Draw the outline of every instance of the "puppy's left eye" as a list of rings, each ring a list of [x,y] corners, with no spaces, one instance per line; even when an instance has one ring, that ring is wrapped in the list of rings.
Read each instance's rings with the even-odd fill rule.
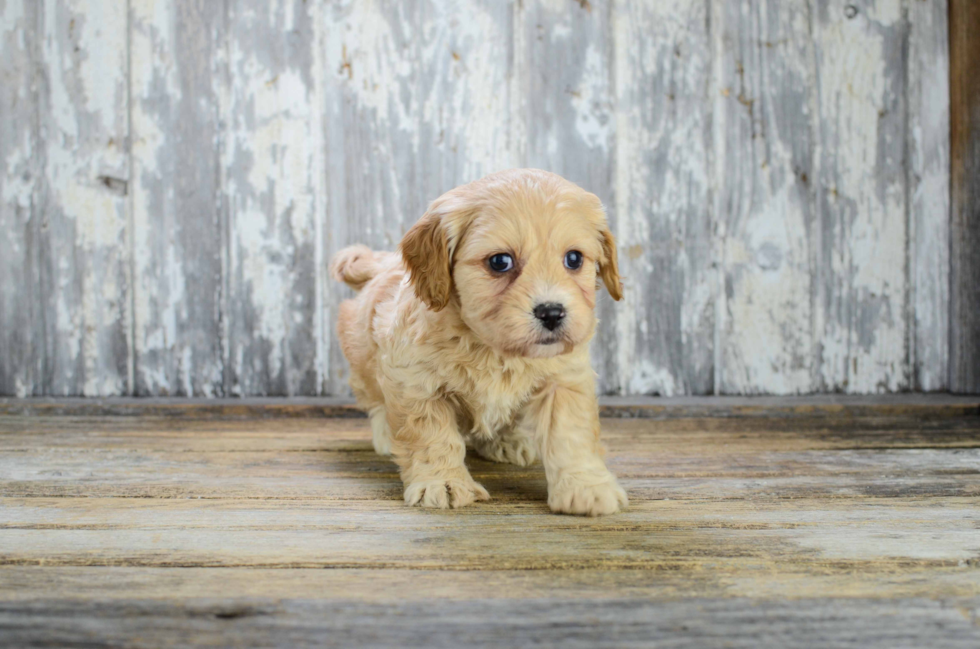
[[[568,251],[564,258],[564,264],[567,269],[576,270],[582,266],[584,259],[582,253],[576,250]]]
[[[514,262],[511,255],[504,253],[499,253],[491,256],[488,260],[489,267],[495,272],[502,273],[509,271],[514,267]]]

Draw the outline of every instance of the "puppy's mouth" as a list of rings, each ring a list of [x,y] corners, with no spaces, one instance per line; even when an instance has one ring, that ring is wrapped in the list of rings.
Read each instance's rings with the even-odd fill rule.
[[[524,350],[522,355],[534,358],[548,358],[561,355],[567,353],[573,349],[574,344],[566,335],[552,334],[553,335],[543,336],[533,341]]]
[[[551,337],[540,338],[535,344],[542,345],[553,345],[558,344],[564,342],[564,339],[560,336],[549,336]]]

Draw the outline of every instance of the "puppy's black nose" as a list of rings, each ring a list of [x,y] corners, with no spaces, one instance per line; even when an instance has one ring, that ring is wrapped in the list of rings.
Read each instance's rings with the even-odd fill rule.
[[[565,315],[565,311],[563,305],[556,303],[546,303],[535,306],[534,314],[542,323],[544,327],[553,332],[561,323]]]

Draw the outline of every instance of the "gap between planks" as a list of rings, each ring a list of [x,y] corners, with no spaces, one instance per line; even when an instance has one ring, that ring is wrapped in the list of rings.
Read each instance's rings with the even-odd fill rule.
[[[940,393],[908,393],[875,396],[817,395],[793,397],[749,397],[735,396],[658,398],[654,397],[602,397],[599,402],[600,416],[607,418],[640,418],[661,419],[703,417],[861,417],[865,416],[950,417],[980,416],[980,396],[963,396]],[[366,416],[351,399],[302,397],[286,398],[200,399],[170,398],[122,398],[36,398],[28,399],[0,398],[0,416],[90,416],[165,417],[203,419],[290,418],[362,418]]]

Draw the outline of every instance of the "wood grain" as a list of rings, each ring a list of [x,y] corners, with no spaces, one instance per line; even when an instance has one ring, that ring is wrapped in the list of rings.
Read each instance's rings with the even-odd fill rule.
[[[810,38],[809,2],[748,1],[715,3],[711,21],[720,55],[716,61],[719,88],[714,97],[714,145],[717,212],[724,285],[718,296],[718,392],[725,394],[805,393],[814,391],[812,352],[814,341],[811,295],[815,281],[810,254],[814,216],[813,195],[815,142],[811,111],[813,43]]]
[[[293,500],[399,500],[401,490],[394,464],[371,453],[366,420],[205,421],[161,419],[7,418],[7,433],[0,438],[0,473],[6,481],[2,493],[8,497],[175,498],[247,498]],[[682,419],[654,422],[642,420],[606,420],[604,438],[612,455],[609,462],[635,497],[677,500],[731,501],[733,497],[758,499],[816,497],[848,500],[873,495],[890,498],[909,490],[922,497],[968,497],[980,494],[980,486],[973,471],[977,458],[978,423],[975,417],[934,422],[884,417],[835,423],[824,419]],[[545,484],[539,466],[528,469],[490,464],[471,456],[470,471],[489,488],[495,499],[544,512]],[[32,439],[43,440],[44,451],[31,445]],[[731,439],[740,439],[740,449],[730,448]]]
[[[910,296],[910,326],[913,330],[911,357],[912,389],[926,391],[946,390],[949,384],[950,244],[950,136],[949,77],[938,71],[949,68],[948,2],[929,2],[909,1],[907,5],[909,29],[908,60],[908,168]]]
[[[709,394],[715,392],[715,328],[709,165],[709,109],[706,98],[711,70],[711,43],[705,4],[682,2],[621,2],[614,16],[617,108],[615,204],[616,227],[625,292],[625,303],[616,307],[618,393],[625,394]]]
[[[907,200],[905,184],[905,127],[908,117],[904,56],[906,27],[900,0],[853,2],[834,0],[814,4],[814,30],[816,97],[813,108],[822,140],[815,176],[819,222],[815,241],[817,289],[814,311],[818,389],[865,393],[909,389],[907,301]]]
[[[601,196],[619,240],[626,301],[599,300],[600,327],[592,349],[600,393],[615,395],[874,393],[948,389],[950,376],[969,376],[974,367],[974,248],[967,206],[950,236],[948,71],[971,70],[969,62],[949,61],[946,0],[632,2],[538,0],[378,3],[277,0],[271,3],[134,0],[108,8],[88,0],[7,1],[0,14],[4,67],[3,175],[0,307],[0,395],[348,396],[347,367],[334,333],[338,303],[350,293],[325,276],[331,254],[354,242],[391,250],[430,201],[454,186],[506,167],[539,166],[558,171]],[[958,29],[970,34],[972,14],[958,14]],[[960,180],[974,175],[956,154]],[[955,133],[967,133],[962,109]],[[977,203],[961,191],[958,206]]]
[[[610,464],[632,496],[633,505],[621,516],[595,520],[551,516],[546,512],[543,475],[539,466],[523,469],[470,460],[472,474],[492,491],[493,502],[457,512],[434,512],[403,507],[395,465],[371,452],[367,422],[344,420],[207,422],[156,420],[4,418],[0,438],[1,509],[0,562],[13,565],[257,566],[387,566],[465,569],[625,568],[666,569],[710,561],[732,571],[784,565],[805,571],[826,565],[873,571],[879,566],[955,567],[975,555],[974,513],[979,498],[977,418],[929,423],[897,418],[852,421],[691,419],[658,422],[623,420],[603,422]],[[508,551],[485,554],[492,547]]]
[[[478,610],[468,602],[420,600],[381,605],[295,600],[241,600],[230,603],[199,600],[185,605],[171,601],[29,602],[0,606],[0,628],[18,645],[82,646],[91,642],[140,647],[167,645],[193,646],[294,647],[429,647],[492,646],[637,647],[664,644],[671,646],[723,646],[731,648],[841,646],[849,645],[880,648],[934,646],[939,638],[945,648],[974,648],[980,635],[974,623],[980,604],[978,598],[965,598],[947,603],[925,600],[842,598],[827,600],[756,601],[751,599],[704,599],[673,601],[628,600],[569,601],[558,593],[549,600],[481,600]]]
[[[294,599],[312,601],[393,605],[410,596],[439,603],[452,599],[470,604],[501,600],[559,605],[561,601],[620,602],[642,600],[663,603],[691,598],[753,598],[760,603],[767,600],[800,601],[800,605],[815,604],[823,597],[878,598],[886,592],[890,603],[916,598],[921,605],[940,594],[951,605],[965,604],[978,593],[974,573],[957,568],[918,567],[895,571],[863,572],[858,580],[845,569],[795,570],[788,566],[761,579],[743,578],[724,570],[625,570],[453,571],[422,569],[316,568],[159,568],[60,566],[4,566],[0,572],[5,587],[0,593],[0,602],[49,601],[52,589],[57,588],[61,605],[85,600],[108,604],[114,601],[161,600],[161,592],[167,593],[166,601],[182,603],[186,611],[248,611],[254,604]],[[576,596],[561,598],[562,592]]]
[[[471,472],[493,493],[493,501],[457,511],[433,511],[403,506],[395,465],[371,452],[369,423],[362,419],[282,419],[204,420],[143,417],[0,417],[0,634],[14,644],[158,646],[165,643],[255,646],[393,646],[517,646],[561,643],[570,646],[647,646],[653,640],[675,645],[804,646],[858,642],[867,646],[974,646],[980,637],[975,513],[980,502],[980,417],[730,417],[602,420],[608,459],[632,497],[629,510],[600,520],[549,515],[541,466],[519,468],[470,459]]]
[[[950,307],[950,390],[962,393],[980,393],[980,256],[977,252],[980,248],[980,83],[975,72],[980,62],[980,43],[975,35],[980,24],[980,6],[967,0],[951,0],[949,5],[952,187]]]
[[[40,220],[36,205],[39,171],[37,167],[38,127],[37,89],[34,81],[38,47],[36,26],[39,19],[39,7],[35,1],[4,3],[0,31],[0,108],[4,117],[0,122],[0,245],[0,290],[0,394],[23,397],[41,393],[44,384],[40,377],[43,364],[43,333],[37,258]]]
[[[888,504],[850,501],[840,508],[816,500],[807,507],[720,504],[716,507],[669,501],[660,506],[640,506],[613,522],[557,517],[538,508],[492,505],[448,515],[405,508],[404,503],[346,503],[269,501],[124,499],[5,499],[1,532],[6,549],[0,556],[0,566],[195,568],[204,567],[304,569],[369,568],[376,570],[413,569],[456,571],[555,570],[611,570],[692,571],[707,568],[730,575],[769,571],[881,573],[886,571],[952,569],[975,557],[974,498]]]
[[[134,395],[217,396],[224,394],[223,326],[220,318],[228,208],[220,165],[223,140],[219,93],[225,58],[226,18],[222,4],[203,0],[177,0],[164,3],[136,0],[131,3],[130,43],[133,60],[129,82],[132,99],[132,180],[134,296],[133,307],[135,368]]]
[[[39,185],[37,194],[39,289],[37,296],[43,313],[37,332],[44,347],[41,387],[44,394],[98,396],[128,393],[130,380],[130,271],[128,183],[129,163],[127,10],[123,3],[91,5],[50,0],[40,4],[38,30],[38,145]]]
[[[320,295],[322,288],[321,222],[319,145],[322,141],[319,102],[314,79],[321,72],[315,68],[317,4],[298,0],[275,2],[237,2],[229,6],[227,47],[229,78],[220,95],[226,130],[222,166],[228,204],[227,243],[222,311],[224,370],[224,393],[231,395],[316,395],[319,389]]]
[[[416,190],[418,178],[413,140],[401,134],[414,132],[419,112],[416,82],[414,30],[419,3],[399,3],[390,13],[371,3],[332,3],[323,5],[322,69],[323,79],[326,210],[323,248],[325,261],[348,244],[361,243],[380,250],[393,250],[406,230],[420,216],[424,207]],[[326,359],[322,390],[327,394],[348,394],[348,368],[335,332],[339,303],[352,295],[350,289],[329,279],[324,285],[323,310],[324,323],[323,352]]]

